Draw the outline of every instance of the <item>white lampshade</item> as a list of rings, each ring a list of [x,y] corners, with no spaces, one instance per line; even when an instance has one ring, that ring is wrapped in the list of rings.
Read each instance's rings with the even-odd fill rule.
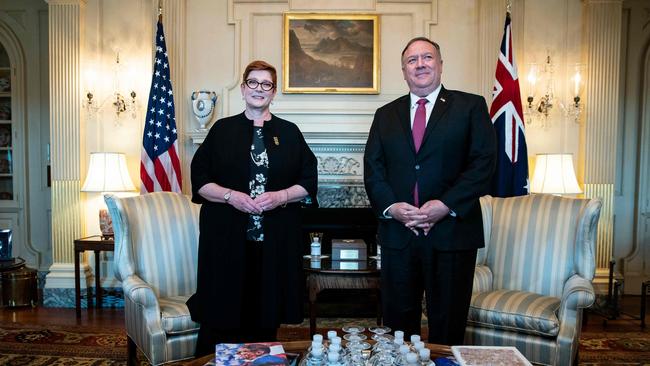
[[[115,192],[136,191],[127,169],[125,154],[112,152],[98,152],[96,153],[91,153],[87,175],[81,191],[86,192]]]
[[[576,194],[582,192],[577,181],[573,165],[573,159],[572,154],[537,154],[535,169],[531,184],[531,192],[537,193],[560,194]]]

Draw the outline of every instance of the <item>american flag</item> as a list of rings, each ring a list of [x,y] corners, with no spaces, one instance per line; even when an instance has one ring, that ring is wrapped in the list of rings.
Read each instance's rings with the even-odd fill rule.
[[[525,195],[529,193],[528,165],[523,116],[519,84],[512,46],[511,20],[509,11],[506,17],[503,37],[496,69],[496,75],[493,93],[493,100],[490,110],[490,114],[496,134],[498,146],[497,157],[497,166],[492,185],[492,195],[498,197],[505,197]]]
[[[145,193],[157,191],[166,191],[181,192],[182,181],[181,168],[178,153],[177,132],[175,118],[175,112],[168,57],[162,23],[159,19],[157,29],[155,45],[156,51],[147,111],[144,130],[140,172],[141,178],[141,193]]]

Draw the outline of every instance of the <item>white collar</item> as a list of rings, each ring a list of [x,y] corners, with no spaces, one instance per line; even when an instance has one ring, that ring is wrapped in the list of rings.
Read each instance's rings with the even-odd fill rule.
[[[431,105],[432,106],[434,106],[441,89],[442,85],[443,84],[439,84],[439,86],[432,92],[426,96],[425,97]],[[410,104],[411,108],[413,108],[417,107],[417,101],[421,99],[423,97],[420,97],[410,92]]]

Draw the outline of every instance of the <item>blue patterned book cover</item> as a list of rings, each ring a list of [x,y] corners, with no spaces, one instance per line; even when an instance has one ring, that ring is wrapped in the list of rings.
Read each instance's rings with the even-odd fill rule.
[[[224,343],[215,345],[215,357],[214,362],[207,363],[206,365],[227,366],[285,366],[289,365],[287,358],[281,343],[277,342],[268,342],[266,343],[260,343],[232,344]]]

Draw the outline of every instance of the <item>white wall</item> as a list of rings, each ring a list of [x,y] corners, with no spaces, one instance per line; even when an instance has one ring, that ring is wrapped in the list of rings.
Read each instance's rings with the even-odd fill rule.
[[[278,114],[295,122],[306,132],[330,131],[351,132],[367,132],[375,108],[407,91],[399,66],[399,55],[405,42],[412,36],[427,34],[441,44],[444,61],[443,83],[449,88],[465,90],[485,95],[491,93],[480,85],[479,47],[481,22],[496,22],[503,24],[506,9],[495,19],[479,19],[479,5],[486,0],[394,1],[369,0],[331,1],[271,1],[195,0],[185,2],[185,30],[165,30],[185,33],[186,44],[184,96],[198,89],[214,90],[219,94],[218,117],[238,113],[243,107],[237,86],[243,66],[255,58],[265,58],[282,70],[282,11],[301,11],[340,12],[343,5],[351,12],[381,13],[381,93],[377,95],[278,95],[273,108]],[[127,153],[131,175],[137,183],[141,128],[150,79],[153,23],[156,2],[149,0],[89,0],[86,7],[86,50],[88,64],[95,63],[103,70],[109,70],[118,47],[124,67],[137,70],[132,81],[141,101],[140,114],[136,121],[123,121],[116,126],[107,115],[99,124],[87,123],[87,151],[116,149]],[[513,13],[516,44],[525,48],[516,52],[524,56],[518,62],[522,93],[526,94],[525,76],[528,70],[527,62],[543,62],[548,48],[556,67],[556,95],[559,101],[568,100],[569,64],[580,61],[581,23],[581,2],[577,0],[522,1],[515,1],[517,13]],[[557,105],[550,114],[550,128],[543,129],[533,124],[528,127],[529,156],[542,152],[573,152],[578,159],[579,126],[565,119]],[[184,123],[188,132],[198,127],[188,108],[185,116],[177,116],[178,123]],[[193,146],[184,135],[181,142],[190,156]],[[492,63],[486,69],[493,74],[498,50],[494,49]],[[488,2],[500,6],[505,2],[494,0]],[[189,107],[189,100],[175,100],[176,104],[185,102]],[[363,113],[348,113],[352,108]]]
[[[199,126],[191,115],[189,96],[195,90],[213,90],[219,95],[216,118],[240,112],[243,108],[238,86],[244,66],[253,59],[264,57],[282,71],[282,13],[286,11],[351,12],[377,13],[381,15],[381,93],[377,95],[278,95],[272,109],[277,114],[297,123],[309,138],[326,133],[336,134],[338,138],[327,137],[333,141],[363,140],[377,107],[407,92],[400,68],[399,56],[406,41],[416,35],[428,35],[441,44],[444,62],[443,82],[446,87],[489,96],[491,92],[481,80],[493,79],[499,49],[490,47],[481,53],[481,42],[499,43],[503,32],[498,32],[496,39],[484,40],[481,33],[486,24],[497,24],[501,30],[505,19],[505,0],[399,0],[283,1],[193,0],[183,2],[184,22],[171,22],[163,9],[166,34],[183,34],[185,41],[183,90],[176,92],[176,104],[185,103],[185,115],[177,115],[177,122],[189,133]],[[125,94],[132,87],[138,95],[139,106],[137,119],[122,116],[118,121],[108,107],[95,118],[86,120],[85,150],[81,156],[84,172],[88,153],[94,151],[120,151],[126,153],[131,177],[139,186],[139,164],[143,122],[149,89],[157,0],[88,0],[85,9],[85,34],[83,68],[111,78],[94,83],[96,98],[101,100],[111,93],[114,60],[118,49],[123,69],[134,71],[119,82]],[[514,36],[522,94],[525,100],[527,90],[526,77],[529,62],[543,63],[548,48],[555,65],[555,94],[558,102],[569,102],[570,64],[581,61],[582,4],[580,0],[514,0],[513,7]],[[549,115],[549,128],[541,128],[536,122],[526,127],[529,157],[542,152],[574,152],[576,166],[580,167],[580,126],[565,118],[557,104]],[[96,210],[102,203],[98,195],[87,194],[85,226],[88,234],[98,233]],[[192,153],[196,146],[188,135],[182,135],[179,142],[187,158],[183,162],[187,173]],[[489,18],[479,16],[481,7],[497,8]],[[189,176],[184,176],[184,191],[189,192]],[[183,23],[179,30],[171,25]]]
[[[241,0],[182,0],[184,22],[169,21],[174,14],[165,14],[166,33],[181,34],[185,40],[182,70],[183,88],[175,93],[186,97],[176,99],[176,105],[185,104],[185,114],[176,117],[188,133],[199,127],[190,112],[188,96],[197,89],[215,90],[220,96],[216,118],[236,113],[244,108],[237,88],[243,67],[253,58],[265,58],[282,70],[282,11],[367,12],[381,14],[381,93],[377,95],[278,95],[273,107],[276,113],[297,123],[313,141],[320,134],[338,135],[339,141],[361,144],[377,107],[407,91],[399,67],[399,55],[405,42],[414,35],[427,35],[441,43],[444,61],[443,83],[448,87],[490,96],[489,80],[493,79],[501,32],[487,39],[483,32],[487,25],[503,26],[506,0]],[[115,58],[119,50],[123,73],[118,76],[122,95],[135,89],[139,103],[137,117],[123,116],[116,118],[108,103],[94,116],[84,118],[82,151],[79,158],[85,173],[88,153],[94,151],[121,151],[126,152],[131,176],[137,187],[143,123],[150,80],[157,0],[87,0],[84,9],[83,77],[92,68],[99,77],[88,89],[92,89],[98,102],[106,100],[113,90]],[[555,94],[558,102],[551,112],[548,128],[541,128],[537,121],[526,127],[529,157],[542,152],[574,152],[581,182],[584,144],[580,139],[581,129],[590,122],[586,117],[579,126],[563,116],[559,102],[569,102],[571,64],[581,61],[583,3],[579,0],[513,0],[514,41],[523,98],[527,93],[526,76],[529,62],[543,63],[548,49],[555,65]],[[46,270],[51,262],[49,217],[50,195],[45,176],[49,130],[47,50],[47,4],[41,0],[5,0],[0,3],[0,15],[13,24],[23,47],[26,61],[26,114],[25,137],[29,142],[25,149],[25,188],[28,193],[24,208],[25,255],[31,256],[32,265]],[[632,224],[638,217],[636,195],[638,190],[637,171],[640,91],[632,65],[640,66],[650,27],[643,28],[642,10],[629,12],[624,33],[628,36],[624,58],[627,65],[617,164],[615,240],[614,257],[627,257],[634,270],[639,272],[646,267],[637,227]],[[97,211],[103,204],[98,194],[86,194],[84,222],[87,234],[99,233]],[[180,141],[187,173],[191,155],[196,146],[188,135],[181,135]],[[641,0],[625,0],[627,8],[641,9],[646,3]],[[186,174],[184,188],[188,193],[190,179]],[[486,7],[496,11],[482,13]],[[172,25],[185,24],[178,29]]]

